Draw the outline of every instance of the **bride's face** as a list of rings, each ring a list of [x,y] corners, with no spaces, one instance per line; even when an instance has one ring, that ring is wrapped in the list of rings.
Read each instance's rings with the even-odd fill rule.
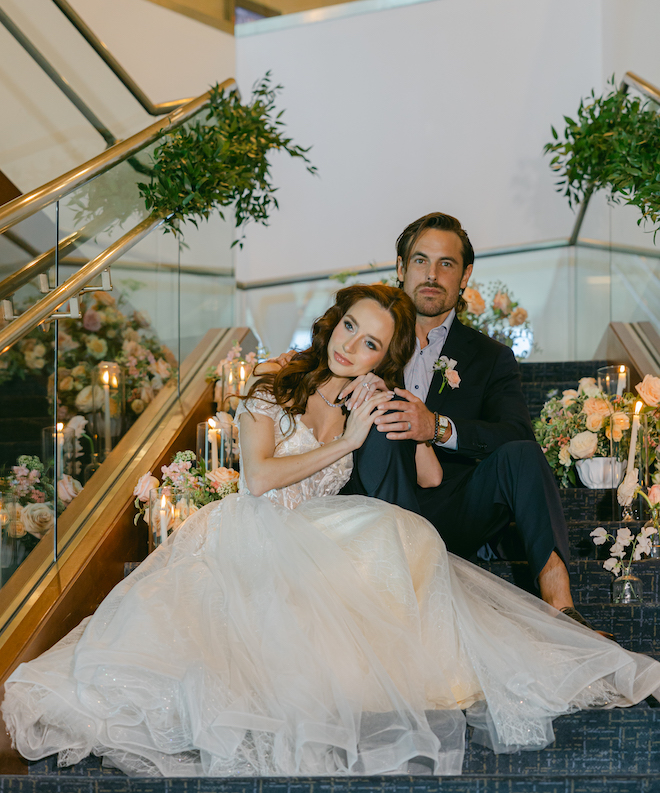
[[[351,378],[367,373],[378,366],[386,354],[394,332],[395,324],[392,315],[377,302],[370,299],[362,299],[353,304],[334,329],[328,345],[328,365],[333,374],[337,376]]]

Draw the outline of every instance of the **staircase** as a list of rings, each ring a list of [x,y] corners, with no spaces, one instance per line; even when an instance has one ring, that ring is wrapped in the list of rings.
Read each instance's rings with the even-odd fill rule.
[[[468,733],[463,776],[450,778],[400,777],[297,779],[130,779],[114,769],[103,768],[100,759],[91,757],[73,767],[58,770],[54,756],[29,765],[28,777],[0,777],[0,793],[75,791],[114,793],[200,793],[217,789],[229,793],[425,793],[436,790],[451,793],[584,793],[652,793],[660,790],[660,706],[653,699],[628,709],[580,712],[555,720],[556,742],[544,750],[498,756],[481,746],[472,744]],[[602,569],[603,550],[593,545],[588,534],[595,526],[616,527],[616,511],[611,492],[578,488],[561,491],[568,524],[572,559],[570,570],[576,607],[597,627],[615,633],[620,644],[630,650],[646,653],[660,660],[660,560],[646,560],[635,564],[634,572],[644,581],[645,604],[634,606],[615,606],[610,603],[613,576]],[[522,364],[523,385],[533,415],[538,415],[548,390],[574,388],[581,376],[595,376],[595,370],[606,362]],[[526,563],[497,561],[483,564],[495,574],[524,586],[529,585]],[[127,573],[134,566],[127,563]]]

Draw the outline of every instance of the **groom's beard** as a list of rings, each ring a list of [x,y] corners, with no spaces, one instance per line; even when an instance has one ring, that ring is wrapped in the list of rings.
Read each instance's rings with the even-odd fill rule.
[[[434,317],[450,311],[456,305],[456,299],[452,300],[444,287],[434,282],[427,282],[417,286],[412,297],[418,315],[430,317]],[[435,295],[422,295],[418,292],[423,289],[434,289]]]

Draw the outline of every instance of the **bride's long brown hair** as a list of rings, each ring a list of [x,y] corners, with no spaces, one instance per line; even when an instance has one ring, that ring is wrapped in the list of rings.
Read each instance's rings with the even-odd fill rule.
[[[305,414],[308,398],[333,374],[328,366],[328,345],[335,327],[355,303],[364,299],[373,300],[389,312],[394,321],[394,332],[385,356],[373,372],[383,379],[389,389],[400,386],[403,369],[414,352],[416,311],[411,298],[401,289],[380,284],[365,285],[359,284],[341,289],[337,292],[334,305],[321,317],[315,321],[312,330],[312,342],[309,348],[295,354],[289,363],[276,373],[263,375],[251,388],[246,398],[266,391],[270,400],[274,400],[290,417]]]

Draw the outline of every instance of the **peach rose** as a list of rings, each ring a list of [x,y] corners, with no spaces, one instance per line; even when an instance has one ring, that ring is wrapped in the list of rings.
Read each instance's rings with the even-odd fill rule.
[[[86,366],[80,364],[76,366],[71,370],[71,375],[76,378],[84,377],[86,374]]]
[[[597,448],[598,438],[595,433],[589,431],[585,431],[578,434],[572,438],[569,444],[569,451],[574,459],[584,459],[593,457]]]
[[[611,409],[609,404],[605,399],[593,397],[588,397],[584,403],[582,412],[588,416],[596,415],[602,418],[610,415]]]
[[[74,387],[74,378],[70,375],[63,378],[59,381],[59,391],[71,391]]]
[[[159,480],[149,472],[141,476],[132,494],[137,497],[140,501],[144,503],[148,502],[150,491],[156,489],[160,486]]]
[[[660,505],[660,484],[654,484],[649,490],[648,494],[648,498],[652,505]]]
[[[446,369],[445,374],[446,380],[448,385],[453,389],[457,388],[459,386],[461,379],[458,373],[455,369]]]
[[[596,413],[591,415],[587,416],[586,423],[586,429],[592,432],[596,432],[602,428],[604,418]]]
[[[64,504],[68,504],[82,491],[83,487],[80,482],[69,475],[65,475],[57,482],[57,493],[58,497]]]
[[[43,503],[32,503],[23,507],[21,515],[21,520],[24,528],[27,532],[40,539],[53,528],[54,522],[53,512],[50,505]]]
[[[75,401],[76,408],[82,413],[89,413],[93,411],[95,406],[99,406],[103,404],[103,399],[104,397],[102,389],[98,386],[87,385],[78,394]]]
[[[528,318],[528,313],[525,309],[521,307],[517,307],[509,316],[509,323],[511,327],[522,325]]]
[[[239,475],[237,471],[223,467],[220,467],[206,473],[206,477],[214,488],[218,490],[227,485],[237,482],[239,478]]]
[[[498,292],[493,299],[493,309],[498,310],[506,317],[512,310],[512,302],[508,294],[502,292]]]
[[[477,316],[483,314],[486,308],[485,302],[479,292],[472,288],[468,287],[464,290],[463,297],[467,304],[467,310],[471,313]]]
[[[647,374],[641,382],[635,386],[642,400],[650,407],[657,407],[660,402],[660,378]]]
[[[93,293],[94,297],[99,304],[107,306],[113,306],[116,302],[114,297],[112,297],[109,293],[102,291],[97,291]]]
[[[573,389],[567,389],[562,392],[561,404],[565,408],[573,404],[576,400],[578,396],[578,392]]]
[[[170,367],[167,363],[163,358],[158,358],[150,367],[151,372],[155,375],[160,376],[163,381],[167,380],[171,373]]]
[[[610,422],[606,427],[606,435],[609,440],[611,434],[612,438],[615,442],[621,441],[624,431],[630,428],[630,420],[627,414],[617,410],[612,416]]]

